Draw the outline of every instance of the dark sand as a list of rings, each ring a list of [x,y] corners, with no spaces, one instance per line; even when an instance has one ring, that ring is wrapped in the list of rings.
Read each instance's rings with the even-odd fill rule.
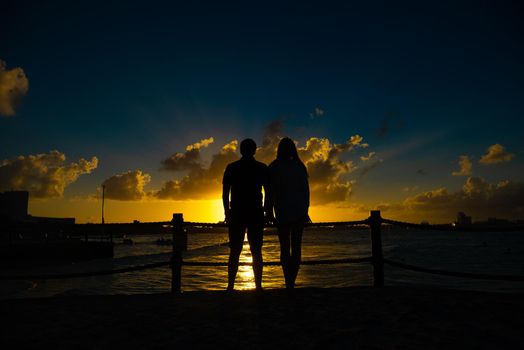
[[[252,291],[231,293],[221,292],[190,292],[177,296],[166,294],[157,295],[109,296],[68,296],[43,299],[5,300],[0,301],[2,319],[0,349],[10,349],[19,347],[89,349],[146,348],[152,349],[215,348],[222,347],[254,349],[275,349],[290,345],[294,348],[397,349],[485,349],[524,348],[524,295],[458,291],[429,288],[388,287],[381,289],[359,288],[325,289],[301,288],[292,297],[283,290],[266,290],[261,295]]]

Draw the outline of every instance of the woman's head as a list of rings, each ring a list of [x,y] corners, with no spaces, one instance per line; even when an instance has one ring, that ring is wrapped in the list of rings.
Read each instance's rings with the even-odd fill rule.
[[[284,138],[280,140],[277,151],[277,159],[282,160],[299,160],[299,158],[296,146],[293,140],[287,137]]]
[[[288,137],[284,137],[284,138],[280,140],[277,150],[277,154],[276,159],[278,161],[292,160],[297,162],[301,165],[305,172],[307,177],[307,171],[306,167],[299,157],[297,149],[294,141]]]

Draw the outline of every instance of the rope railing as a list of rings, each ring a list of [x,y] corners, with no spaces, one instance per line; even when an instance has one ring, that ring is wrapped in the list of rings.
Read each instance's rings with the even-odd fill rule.
[[[420,224],[381,218],[381,223],[399,227],[410,228],[414,228],[426,230],[453,231],[484,232],[488,232],[494,230],[508,232],[509,231],[520,231],[524,230],[524,226],[520,225],[497,226],[489,225],[469,225],[435,224],[428,224],[424,223]]]
[[[381,224],[403,227],[438,230],[457,230],[457,228],[450,225],[438,225],[418,224],[387,219],[383,219],[380,215],[380,211],[371,211],[370,217],[363,220],[336,222],[327,222],[309,223],[305,226],[314,227],[334,227],[366,225],[370,227],[372,256],[367,257],[315,260],[306,260],[301,262],[302,265],[324,265],[358,263],[371,263],[373,267],[373,286],[378,287],[384,286],[384,264],[394,267],[420,272],[446,276],[491,280],[519,282],[524,281],[524,276],[512,275],[498,275],[450,271],[422,267],[392,260],[383,257],[381,233]],[[172,294],[181,292],[182,266],[203,267],[221,267],[228,266],[228,262],[198,261],[184,261],[182,254],[187,248],[187,232],[184,227],[228,227],[227,223],[184,222],[182,214],[173,214],[173,220],[168,222],[158,222],[158,224],[172,226],[173,237],[172,256],[171,260],[116,269],[88,272],[57,274],[0,275],[0,280],[27,280],[60,279],[89,277],[125,273],[170,266],[172,271],[171,286]],[[281,262],[275,261],[263,262],[263,266],[280,266]],[[252,262],[239,262],[239,266],[252,266]],[[274,223],[265,227],[275,227]]]
[[[59,274],[50,274],[28,275],[0,275],[0,280],[39,280],[62,279],[79,278],[99,276],[117,274],[138,271],[149,269],[158,268],[168,266],[171,264],[171,260],[161,262],[139,265],[124,268],[107,270],[96,271],[88,272],[82,272]]]
[[[384,259],[384,263],[394,267],[397,267],[413,271],[426,273],[445,276],[477,279],[490,280],[505,281],[524,282],[524,276],[514,275],[495,275],[491,274],[477,273],[461,272],[426,268],[414,265],[406,264],[401,262],[395,261],[388,259]]]
[[[306,223],[306,227],[331,227],[348,226],[367,225],[369,222],[367,218],[363,220],[350,221],[330,222],[316,222]],[[195,227],[228,227],[228,224],[224,222],[213,223],[197,222],[184,222],[184,226]],[[264,226],[267,228],[274,228],[278,226],[275,224],[265,224]],[[162,224],[173,224],[170,222],[166,222]]]

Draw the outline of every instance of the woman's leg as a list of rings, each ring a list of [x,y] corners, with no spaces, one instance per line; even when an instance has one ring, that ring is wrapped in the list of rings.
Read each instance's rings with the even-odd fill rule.
[[[291,252],[290,261],[291,269],[290,267],[291,272],[290,281],[292,286],[294,287],[300,266],[301,260],[301,246],[303,230],[304,227],[302,223],[292,225],[291,230]]]
[[[290,286],[290,275],[291,277],[290,268],[290,229],[291,229],[289,225],[278,225],[278,234],[280,245],[280,259],[285,280],[286,286],[288,289]]]

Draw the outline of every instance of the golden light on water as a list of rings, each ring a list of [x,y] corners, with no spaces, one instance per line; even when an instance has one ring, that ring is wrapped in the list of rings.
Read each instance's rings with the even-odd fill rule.
[[[240,290],[244,290],[255,289],[254,276],[253,270],[251,266],[239,266],[235,286],[236,284],[236,289]],[[249,244],[247,240],[247,235],[245,235],[243,249],[241,253],[239,261],[242,262],[247,262],[252,263],[252,257],[251,253],[249,249]]]
[[[284,288],[284,283],[283,274],[280,266],[264,266],[262,284],[264,289],[279,288]],[[235,289],[240,290],[250,290],[255,289],[254,275],[252,266],[239,266],[235,285]],[[264,261],[279,261],[279,255],[278,240],[276,237],[270,238],[264,238],[264,246],[262,250]],[[249,247],[247,236],[244,239],[244,244],[239,261],[244,262],[252,263],[252,256]]]

